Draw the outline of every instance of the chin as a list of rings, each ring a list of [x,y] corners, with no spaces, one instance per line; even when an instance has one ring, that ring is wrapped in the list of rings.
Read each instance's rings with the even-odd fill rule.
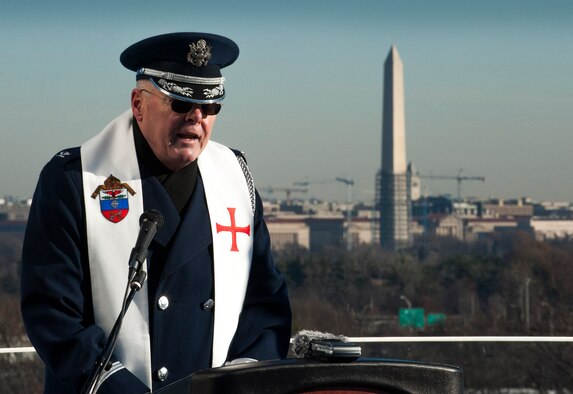
[[[202,150],[194,149],[185,149],[183,150],[178,152],[177,156],[176,154],[176,159],[181,162],[184,162],[189,163],[197,159],[201,151]]]

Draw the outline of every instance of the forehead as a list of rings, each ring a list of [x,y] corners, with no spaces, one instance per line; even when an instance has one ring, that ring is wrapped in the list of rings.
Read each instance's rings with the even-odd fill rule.
[[[146,104],[147,109],[148,113],[152,114],[152,113],[168,115],[172,112],[171,107],[171,100],[168,96],[163,95],[159,92],[153,92],[148,89],[144,89],[141,93],[141,95],[145,96],[143,99]]]
[[[173,101],[170,97],[164,94],[156,89],[154,89],[152,85],[148,85],[144,86],[139,88],[139,89],[142,93],[144,95],[148,97],[152,97],[163,103],[168,104],[172,101]]]

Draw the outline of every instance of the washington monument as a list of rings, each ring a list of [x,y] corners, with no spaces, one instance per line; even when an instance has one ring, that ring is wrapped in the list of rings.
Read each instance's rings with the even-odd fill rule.
[[[405,123],[404,96],[403,65],[396,47],[392,46],[384,65],[384,83],[382,133],[382,161],[379,186],[380,232],[380,244],[387,249],[395,250],[407,247],[412,243],[409,229],[410,213],[409,183],[406,160]]]

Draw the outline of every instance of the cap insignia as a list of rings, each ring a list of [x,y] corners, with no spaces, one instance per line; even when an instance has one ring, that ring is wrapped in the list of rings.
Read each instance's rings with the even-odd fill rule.
[[[187,56],[187,60],[191,63],[196,66],[203,66],[207,64],[211,57],[211,46],[207,44],[207,43],[204,39],[200,39],[195,43],[189,44],[190,50]]]

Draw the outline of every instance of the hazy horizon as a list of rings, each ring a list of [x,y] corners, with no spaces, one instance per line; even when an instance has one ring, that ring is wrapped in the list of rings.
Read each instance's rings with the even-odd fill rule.
[[[527,196],[537,200],[573,201],[573,189],[570,185],[573,109],[573,2],[563,0],[542,2],[510,0],[502,1],[355,1],[299,0],[277,3],[262,1],[177,1],[160,3],[143,0],[126,5],[106,0],[95,3],[86,1],[57,1],[35,4],[13,1],[0,3],[0,23],[4,37],[0,41],[0,115],[3,139],[0,157],[0,196],[31,197],[41,168],[60,149],[80,145],[129,107],[129,94],[135,82],[134,74],[120,65],[119,54],[129,45],[148,36],[176,31],[202,31],[225,35],[236,41],[242,51],[236,63],[223,71],[228,95],[211,139],[246,152],[257,186],[264,196],[266,188],[287,188],[300,181],[313,181],[306,193],[292,196],[346,201],[346,185],[334,181],[335,176],[354,179],[353,201],[371,202],[374,196],[375,174],[380,166],[383,64],[391,46],[396,45],[404,64],[407,158],[420,173],[455,176],[461,168],[463,176],[485,176],[485,182],[469,181],[462,184],[462,196],[513,198]],[[456,195],[456,180],[422,180],[423,192]]]

